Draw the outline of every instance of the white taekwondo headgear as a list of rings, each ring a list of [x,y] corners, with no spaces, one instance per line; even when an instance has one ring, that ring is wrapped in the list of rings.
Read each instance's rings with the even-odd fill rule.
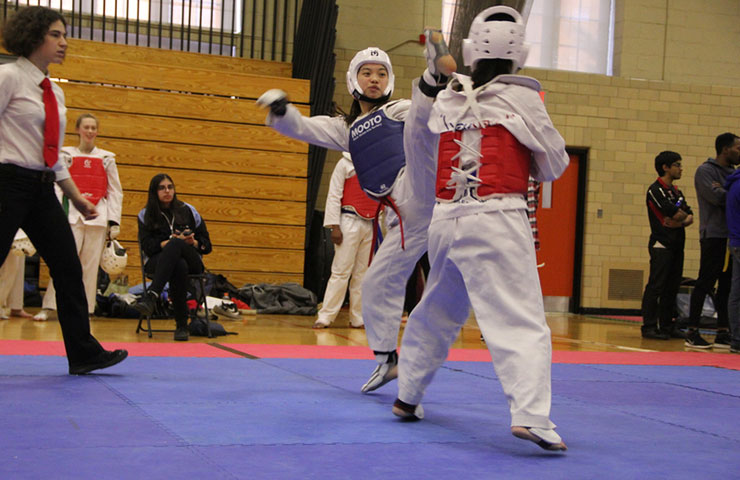
[[[126,251],[117,240],[109,240],[106,245],[101,255],[100,266],[104,271],[110,275],[118,275],[124,272],[127,262],[128,257]]]
[[[463,60],[465,65],[474,69],[478,61],[484,59],[504,59],[511,60],[515,71],[522,67],[528,55],[529,47],[524,44],[526,27],[520,12],[508,6],[495,6],[486,9],[479,13],[473,20],[469,31],[468,38],[463,40]],[[506,14],[511,16],[515,21],[485,21],[494,14]]]
[[[388,75],[388,85],[383,94],[384,97],[389,97],[393,91],[394,85],[394,76],[390,59],[386,52],[376,47],[370,47],[358,52],[351,61],[346,75],[348,92],[355,98],[359,100],[364,94],[357,80],[358,73],[362,65],[370,63],[381,64],[386,68]]]

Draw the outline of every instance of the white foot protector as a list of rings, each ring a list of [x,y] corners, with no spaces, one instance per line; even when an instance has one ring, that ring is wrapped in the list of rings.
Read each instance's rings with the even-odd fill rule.
[[[566,451],[567,447],[562,441],[561,437],[552,429],[546,429],[534,427],[526,427],[516,426],[510,428],[513,435],[519,438],[531,441],[546,450],[555,451]]]
[[[397,357],[394,357],[383,363],[379,363],[378,365],[372,373],[368,381],[362,386],[361,391],[363,393],[367,393],[377,389],[398,377]]]

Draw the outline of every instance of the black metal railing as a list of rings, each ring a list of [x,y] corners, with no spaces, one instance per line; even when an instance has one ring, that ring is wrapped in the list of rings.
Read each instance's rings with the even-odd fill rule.
[[[298,13],[303,0],[0,0],[2,22],[17,9],[30,5],[41,5],[61,11],[68,23],[68,36],[75,38],[193,52],[280,61],[286,61],[292,56],[293,42],[297,28]]]

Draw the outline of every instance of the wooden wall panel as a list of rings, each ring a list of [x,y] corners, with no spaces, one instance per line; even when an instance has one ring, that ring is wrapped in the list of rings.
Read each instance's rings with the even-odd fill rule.
[[[256,106],[254,99],[270,88],[283,88],[303,114],[309,114],[310,82],[290,78],[290,64],[256,61],[101,43],[72,39],[66,63],[51,67],[51,77],[69,80],[60,84],[65,92],[68,110],[67,145],[77,144],[73,121],[83,112],[93,112],[100,120],[99,147],[115,152],[124,194],[121,242],[129,251],[129,264],[126,271],[132,285],[141,281],[138,247],[136,215],[146,203],[148,185],[152,176],[161,172],[169,173],[176,183],[179,198],[194,205],[207,223],[215,251],[203,258],[208,269],[226,276],[233,284],[303,282],[307,175],[307,144],[282,136],[264,125],[266,112]],[[43,266],[40,284],[45,286],[48,272]]]
[[[263,126],[267,115],[267,111],[257,106],[254,100],[200,95],[184,95],[174,92],[169,92],[128,88],[120,88],[86,84],[62,83],[61,85],[65,93],[66,105],[79,110],[92,111],[109,111],[126,113],[187,118],[235,123],[244,123]],[[311,109],[307,106],[299,104],[295,106],[304,114],[308,115]],[[280,84],[276,83],[274,88],[281,88]],[[70,116],[70,122],[76,117]]]
[[[279,84],[289,94],[292,101],[299,103],[308,103],[310,91],[309,82],[297,79],[253,75],[206,69],[180,67],[158,64],[139,63],[89,57],[68,56],[62,65],[50,65],[50,74],[52,78],[59,78],[75,81],[173,91],[177,92],[222,95],[256,99],[263,93]]]
[[[303,280],[303,274],[297,274],[273,272],[254,272],[250,271],[216,270],[209,268],[210,272],[223,275],[236,287],[240,287],[248,283],[253,284],[263,283],[280,284],[289,282],[302,284]],[[136,259],[136,264],[129,264],[122,275],[128,276],[129,286],[136,285],[142,283],[142,277],[138,259]],[[47,287],[49,279],[48,269],[44,266],[40,270],[39,287],[43,289]]]
[[[181,189],[178,198],[192,204],[207,221],[212,220],[235,223],[256,223],[269,225],[282,225],[305,226],[305,203],[259,199],[234,199],[218,197],[198,196]],[[146,205],[147,197],[147,192],[126,191],[123,200],[123,215],[134,217]]]
[[[213,195],[223,197],[263,199],[284,200],[297,202],[305,201],[307,187],[305,178],[279,177],[272,177],[244,174],[182,170],[171,169],[166,172],[172,177],[177,192]],[[120,165],[118,169],[122,185],[128,190],[147,191],[152,177],[161,172],[160,168]]]
[[[95,112],[108,137],[128,138],[152,141],[218,146],[300,153],[308,153],[308,147],[306,143],[291,139],[280,134],[270,127],[186,119],[170,117],[157,117],[144,115],[107,112]],[[86,111],[68,107],[68,118],[75,119]],[[74,121],[67,122],[66,134],[75,137]]]
[[[205,170],[278,176],[307,177],[307,163],[305,154],[285,152],[279,152],[212,146],[204,146],[113,138],[106,137],[106,126],[101,124],[101,134],[98,141],[100,147],[116,153],[116,162],[120,165],[137,165],[157,167],[161,170],[172,169]],[[69,135],[66,143],[70,144],[77,135]]]
[[[194,67],[222,71],[229,71],[267,76],[292,77],[292,64],[288,62],[280,62],[213,55],[145,47],[116,44],[69,38],[68,43],[68,53],[77,56],[81,56],[116,59],[129,62],[164,64],[181,67]]]
[[[219,249],[223,247],[253,247],[302,250],[304,242],[305,226],[289,226],[263,225],[251,223],[239,223],[211,221],[206,220],[206,224],[214,249]],[[125,215],[122,219],[123,226],[119,240],[136,243],[138,232],[136,216]]]

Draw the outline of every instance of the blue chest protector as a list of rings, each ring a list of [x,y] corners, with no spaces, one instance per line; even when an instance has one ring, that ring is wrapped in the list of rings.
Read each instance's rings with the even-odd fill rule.
[[[365,192],[374,197],[381,197],[390,194],[399,172],[405,165],[405,158],[403,140],[404,122],[393,120],[387,117],[382,109],[355,122],[350,129],[350,135],[349,148],[360,185]]]

